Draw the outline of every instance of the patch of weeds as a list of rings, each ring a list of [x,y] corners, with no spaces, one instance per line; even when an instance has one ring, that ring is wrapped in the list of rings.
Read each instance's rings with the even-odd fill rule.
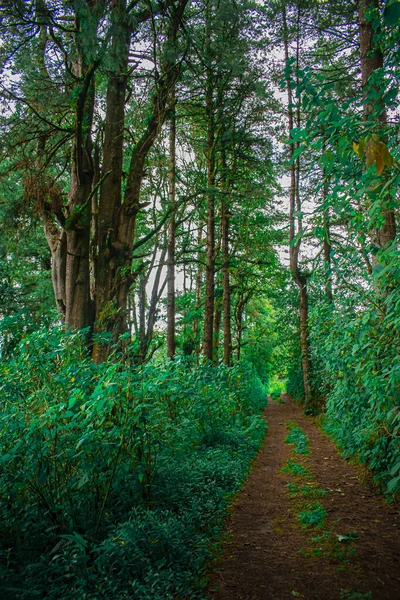
[[[346,590],[342,589],[340,593],[340,600],[368,600],[372,599],[372,593],[371,591],[364,593],[353,592],[350,590]]]
[[[294,447],[295,454],[310,454],[309,445],[310,443],[308,437],[302,429],[298,427],[296,421],[286,421],[286,426],[289,431],[289,433],[285,440],[285,443],[293,445]]]
[[[285,467],[282,470],[283,473],[287,473],[290,474],[294,476],[305,476],[309,474],[310,470],[299,463],[298,463],[292,459],[289,459],[286,463]]]
[[[351,558],[356,552],[351,543],[359,537],[354,531],[344,535],[335,534],[327,522],[327,512],[324,506],[317,501],[326,495],[327,491],[318,487],[318,483],[313,480],[310,468],[306,466],[309,461],[308,457],[298,459],[301,463],[292,458],[294,454],[309,454],[309,441],[306,435],[297,425],[296,421],[287,421],[285,424],[289,432],[285,442],[293,445],[293,455],[286,463],[281,472],[291,475],[294,479],[286,483],[288,490],[288,497],[293,502],[291,512],[296,518],[302,528],[310,532],[318,532],[318,535],[309,535],[307,545],[299,550],[302,555],[317,559],[318,558],[337,561],[339,570],[344,570],[349,566]],[[354,598],[369,598],[369,596],[342,596],[347,600]],[[343,593],[348,593],[345,589]]]
[[[326,519],[327,513],[326,509],[318,503],[307,505],[307,509],[299,513],[298,518],[303,527],[312,526],[318,527],[322,525]]]
[[[326,528],[324,528],[318,535],[311,537],[309,547],[301,549],[301,553],[306,556],[315,557],[326,558],[328,559],[333,558],[340,563],[339,570],[346,568],[350,561],[350,558],[356,554],[355,549],[343,544],[338,541],[338,537]]]
[[[313,483],[308,484],[300,486],[293,482],[289,482],[287,485],[290,493],[288,498],[293,498],[302,497],[306,499],[312,499],[323,498],[327,494],[326,490],[315,487]]]

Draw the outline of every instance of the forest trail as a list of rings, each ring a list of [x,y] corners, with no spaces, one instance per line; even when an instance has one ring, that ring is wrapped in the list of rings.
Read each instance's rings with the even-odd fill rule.
[[[217,600],[291,600],[298,598],[309,600],[347,600],[360,599],[383,600],[400,600],[400,507],[385,503],[383,497],[376,494],[370,485],[361,481],[359,470],[339,456],[331,441],[321,433],[311,421],[303,416],[301,408],[284,395],[285,404],[269,402],[265,414],[269,429],[265,441],[243,490],[235,499],[227,528],[229,536],[223,545],[222,554],[212,573],[208,589],[208,597]],[[286,443],[288,421],[295,421],[309,438],[309,454],[296,455],[293,446]],[[326,517],[320,525],[301,526],[298,516],[317,504],[326,509]],[[298,476],[282,471],[288,460],[293,471],[293,463],[301,464],[309,473]]]

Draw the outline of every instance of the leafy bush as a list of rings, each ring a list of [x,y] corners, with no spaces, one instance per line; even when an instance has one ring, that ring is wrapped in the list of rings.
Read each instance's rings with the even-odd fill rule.
[[[201,569],[211,550],[210,541],[218,535],[229,496],[237,491],[265,432],[265,422],[258,416],[265,403],[265,390],[248,364],[231,368],[200,365],[185,359],[160,363],[153,361],[139,368],[131,368],[122,357],[114,356],[106,363],[94,365],[87,356],[82,334],[64,334],[58,329],[37,331],[21,342],[14,357],[0,364],[0,435],[1,453],[0,506],[2,522],[0,566],[0,580],[9,598],[55,597],[60,598],[168,598],[197,593]]]
[[[287,393],[292,396],[294,400],[299,402],[303,402],[305,398],[304,391],[304,384],[302,368],[300,352],[295,357],[288,371]]]
[[[316,361],[323,366],[327,395],[325,427],[338,443],[345,456],[356,456],[359,461],[369,466],[375,473],[377,482],[387,491],[395,494],[400,492],[400,359],[398,342],[400,329],[398,310],[400,303],[400,284],[399,253],[396,248],[388,249],[374,269],[374,292],[364,292],[365,297],[355,298],[328,310],[314,310],[311,332],[311,337]]]

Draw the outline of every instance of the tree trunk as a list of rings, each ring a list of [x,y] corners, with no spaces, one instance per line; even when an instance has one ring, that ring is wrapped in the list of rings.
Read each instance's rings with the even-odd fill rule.
[[[372,15],[368,19],[368,14],[375,12],[375,16],[379,19],[380,4],[379,0],[358,0],[359,28],[359,34],[361,61],[362,77],[362,85],[364,92],[364,119],[368,121],[376,117],[383,126],[387,125],[387,115],[382,95],[382,91],[379,86],[372,86],[376,93],[372,99],[368,99],[367,95],[371,89],[370,79],[377,69],[383,69],[384,63],[384,59],[383,54],[379,46],[375,43],[374,39],[378,33],[373,25]],[[396,223],[394,209],[383,209],[384,223],[376,232],[375,237],[375,241],[378,247],[382,248],[395,239],[396,233]]]
[[[169,147],[170,156],[169,157],[169,188],[168,192],[169,198],[169,204],[172,210],[168,234],[167,282],[167,356],[173,361],[176,349],[175,328],[175,249],[176,227],[176,203],[175,205],[176,197],[176,113],[175,115],[176,106],[175,91],[173,90],[171,96],[171,111],[170,124]]]
[[[125,109],[125,102],[127,86],[127,72],[131,32],[127,21],[126,6],[126,0],[118,0],[113,4],[112,19],[112,37],[111,56],[113,63],[113,69],[108,80],[106,99],[106,111],[103,152],[103,159],[98,216],[98,252],[96,274],[96,315],[95,332],[99,334],[114,331],[117,307],[115,303],[116,288],[118,284],[116,280],[118,264],[118,212],[121,206]],[[106,359],[109,349],[109,343],[95,342],[93,349],[93,358],[95,362],[99,363]]]
[[[107,100],[107,109],[109,116],[109,144],[107,151],[110,163],[103,170],[104,178],[110,169],[111,181],[108,176],[101,186],[105,188],[100,195],[106,206],[105,218],[100,205],[101,221],[99,225],[99,261],[98,274],[102,280],[96,295],[97,310],[96,314],[97,318],[96,330],[112,332],[114,341],[127,330],[127,310],[128,294],[134,280],[131,272],[132,252],[135,235],[137,215],[144,205],[140,204],[140,194],[142,181],[145,174],[145,163],[147,156],[155,141],[165,119],[168,105],[168,99],[181,70],[181,64],[174,61],[178,34],[184,10],[188,0],[180,0],[170,17],[164,49],[164,55],[150,109],[151,113],[145,130],[134,147],[131,156],[123,202],[121,202],[121,185],[124,113],[126,82],[126,70],[122,69],[128,63],[129,47],[129,38],[126,28],[127,19],[125,0],[118,0],[115,10],[121,11],[124,16],[116,18],[119,34],[115,33],[120,68],[116,74],[110,78]],[[94,349],[93,355],[95,362],[101,362],[107,356],[108,346],[97,344]]]
[[[221,212],[222,257],[223,287],[223,323],[224,345],[224,364],[230,367],[232,360],[232,345],[231,322],[231,300],[230,277],[229,235],[229,205],[226,193],[226,178],[227,168],[225,151],[223,150],[221,156],[222,180],[223,196]]]
[[[326,208],[324,211],[324,237],[323,246],[324,264],[325,286],[325,294],[329,304],[333,304],[333,293],[332,278],[331,255],[331,248],[330,233],[329,216],[328,211]],[[324,192],[325,198],[327,195],[327,186],[325,183],[324,188]]]
[[[213,75],[209,67],[207,75],[206,106],[207,124],[207,184],[208,188],[207,199],[207,226],[206,249],[206,273],[205,296],[203,347],[204,356],[209,360],[213,360],[213,332],[214,310],[214,292],[215,270],[215,160],[215,123],[213,89]]]
[[[311,375],[311,368],[309,342],[308,329],[308,301],[307,282],[305,278],[301,278],[297,283],[300,291],[300,340],[304,388],[306,403],[306,408],[314,409],[313,402],[313,398],[310,375]]]
[[[219,347],[220,332],[222,317],[222,309],[223,307],[222,302],[222,298],[218,297],[215,301],[215,309],[213,331],[213,361],[216,362],[218,361]]]
[[[71,182],[68,203],[68,217],[65,224],[67,246],[66,267],[66,304],[65,323],[67,327],[81,329],[93,325],[93,313],[90,294],[90,242],[91,220],[91,195],[94,172],[91,132],[93,117],[95,93],[94,80],[95,65],[88,66],[84,52],[81,48],[81,40],[77,37],[76,46],[78,54],[74,65],[75,75],[82,83],[76,99],[75,118],[75,130],[72,151]],[[80,25],[79,16],[75,16],[75,29],[80,32]]]
[[[195,352],[198,357],[201,352],[201,340],[199,332],[200,325],[200,321],[197,313],[200,309],[201,305],[201,301],[203,281],[203,266],[200,261],[201,255],[202,233],[202,223],[200,222],[198,226],[198,238],[197,242],[198,246],[198,264],[196,276],[196,283],[195,306],[196,316],[193,325],[193,340],[195,347]]]
[[[301,352],[305,400],[305,408],[314,409],[313,404],[314,400],[310,383],[310,375],[311,367],[308,331],[308,309],[307,286],[307,276],[299,270],[299,255],[301,243],[302,222],[301,211],[300,184],[300,158],[293,160],[295,144],[291,143],[289,147],[290,171],[289,212],[290,267],[293,277],[299,289],[300,297],[300,348]],[[287,94],[288,106],[287,113],[288,119],[289,135],[294,126],[293,96],[291,87],[290,76],[287,76]],[[289,65],[289,44],[285,5],[283,2],[282,7],[284,34],[284,49],[286,65]],[[298,69],[299,47],[299,28],[300,12],[298,12],[297,45],[297,62],[296,69]],[[297,126],[300,127],[300,112],[297,108]],[[297,239],[294,243],[296,235],[296,222],[295,215],[297,211]]]
[[[146,342],[145,352],[143,354],[143,358],[145,361],[153,338],[155,324],[157,317],[157,310],[160,298],[164,290],[168,280],[166,278],[160,288],[161,277],[165,264],[165,260],[167,252],[167,244],[163,243],[163,248],[159,257],[159,263],[156,270],[150,302],[147,321]]]

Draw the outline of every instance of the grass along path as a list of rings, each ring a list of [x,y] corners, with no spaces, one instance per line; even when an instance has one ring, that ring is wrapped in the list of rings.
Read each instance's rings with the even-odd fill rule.
[[[208,597],[217,600],[290,600],[297,598],[312,600],[400,600],[400,507],[388,504],[368,484],[359,481],[356,468],[341,458],[330,441],[302,414],[301,409],[286,396],[286,404],[270,402],[265,414],[270,429],[243,491],[236,497],[227,527],[228,536],[223,546],[222,554],[210,578]]]

